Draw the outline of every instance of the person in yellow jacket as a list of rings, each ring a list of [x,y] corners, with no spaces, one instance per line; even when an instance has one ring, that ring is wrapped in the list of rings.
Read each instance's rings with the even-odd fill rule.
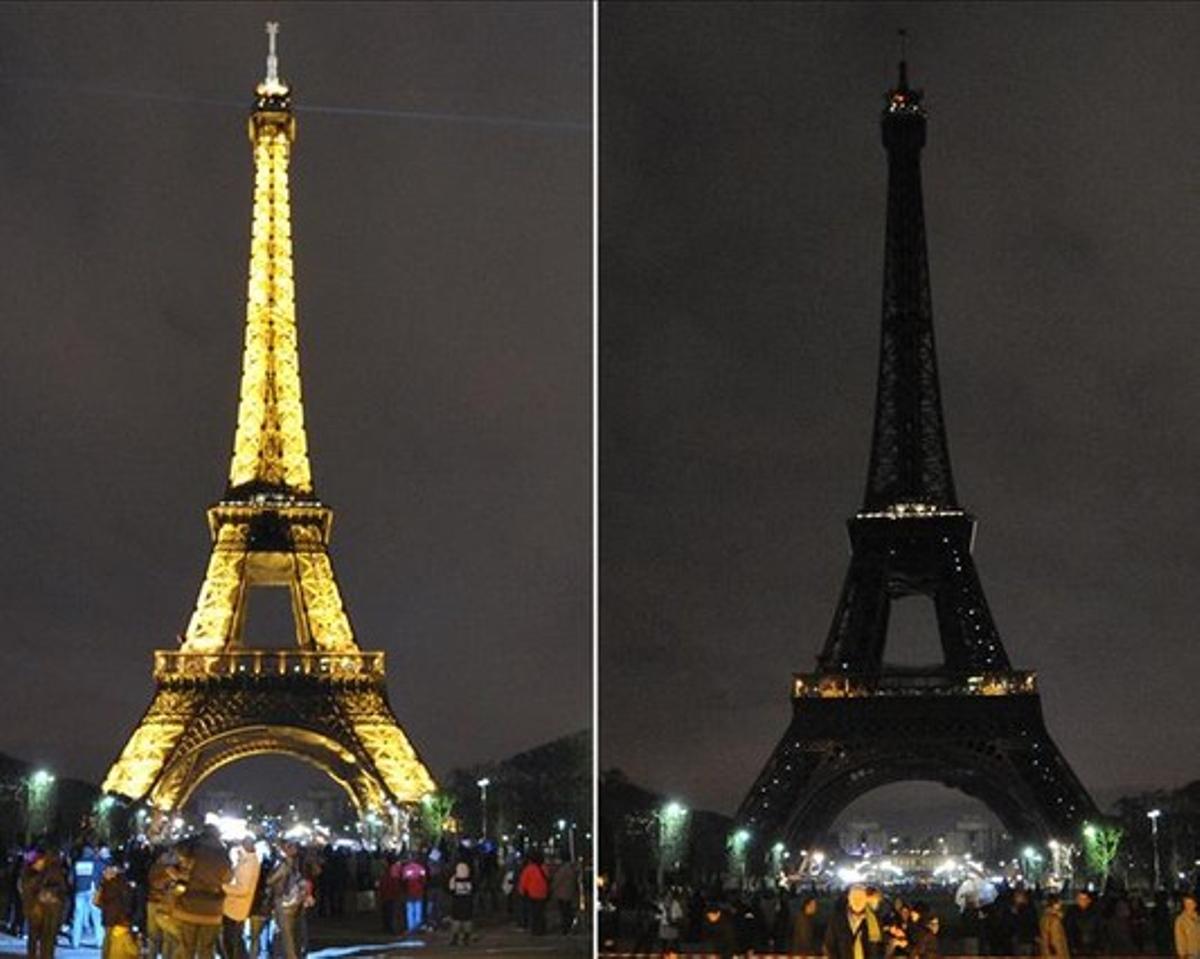
[[[1066,959],[1070,957],[1060,898],[1056,895],[1052,895],[1047,898],[1046,904],[1039,922],[1039,940],[1040,956],[1044,959]]]
[[[1197,911],[1197,896],[1193,893],[1184,893],[1182,897],[1181,910],[1175,920],[1174,929],[1175,952],[1178,959],[1200,959],[1200,915]]]

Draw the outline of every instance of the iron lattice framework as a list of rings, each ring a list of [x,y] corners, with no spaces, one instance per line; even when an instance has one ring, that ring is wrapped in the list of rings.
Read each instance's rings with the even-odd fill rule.
[[[278,78],[273,25],[266,78],[259,84],[249,122],[255,173],[247,313],[237,427],[226,495],[207,512],[213,548],[199,596],[178,650],[155,653],[155,698],[105,779],[102,789],[167,810],[179,809],[202,780],[225,764],[260,753],[286,753],[320,767],[345,788],[362,814],[417,801],[436,785],[396,721],[387,698],[383,653],[360,651],[341,599],[328,551],[333,511],[316,498],[312,484],[302,406],[295,310],[288,171],[296,129],[288,85]],[[249,650],[245,644],[246,611],[255,589],[287,589],[295,627],[295,646]]]
[[[909,88],[903,62],[898,86],[887,94],[881,126],[889,170],[881,345],[873,439],[863,508],[848,521],[852,557],[844,586],[816,672],[793,677],[793,721],[741,806],[738,819],[758,841],[780,839],[803,845],[825,833],[841,810],[860,795],[889,782],[927,778],[954,787],[990,806],[1013,836],[1031,839],[1071,836],[1096,807],[1045,729],[1034,673],[1013,671],[989,610],[971,557],[975,519],[958,506],[950,465],[936,364],[920,172],[927,123],[919,92]],[[933,602],[943,658],[935,667],[908,669],[887,665],[884,657],[891,603],[913,597]]]

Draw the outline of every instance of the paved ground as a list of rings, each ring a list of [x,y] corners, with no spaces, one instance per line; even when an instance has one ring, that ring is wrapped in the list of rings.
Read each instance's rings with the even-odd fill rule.
[[[359,917],[347,922],[325,920],[316,922],[310,932],[313,950],[308,959],[346,959],[359,956],[374,959],[409,956],[462,958],[471,955],[502,955],[514,958],[547,959],[554,956],[577,957],[591,954],[591,932],[580,932],[568,937],[549,935],[535,939],[526,932],[508,923],[485,922],[477,930],[477,939],[465,947],[448,945],[449,932],[441,931],[410,937],[389,937],[376,932],[373,924]],[[99,951],[92,947],[70,948],[64,936],[59,941],[55,959],[99,959]],[[25,956],[25,941],[0,932],[0,956]]]

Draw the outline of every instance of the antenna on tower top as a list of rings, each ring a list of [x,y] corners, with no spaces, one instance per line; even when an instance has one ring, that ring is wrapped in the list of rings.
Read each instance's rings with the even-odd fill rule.
[[[901,27],[898,32],[900,51],[899,74],[899,80],[898,89],[905,91],[908,89],[906,56],[907,50],[907,30]]]
[[[266,22],[266,30],[269,40],[266,80],[267,84],[278,84],[278,61],[276,53],[276,40],[279,30],[279,22]]]

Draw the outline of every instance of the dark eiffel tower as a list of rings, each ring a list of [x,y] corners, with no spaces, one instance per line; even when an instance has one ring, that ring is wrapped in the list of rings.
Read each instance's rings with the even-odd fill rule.
[[[816,672],[793,677],[793,720],[740,808],[737,821],[759,842],[780,840],[803,845],[827,832],[839,812],[857,797],[891,781],[938,780],[988,805],[1014,837],[1025,840],[1073,837],[1096,807],[1046,730],[1034,673],[1013,670],[987,605],[971,555],[975,520],[956,500],[942,413],[933,330],[920,169],[927,128],[920,92],[909,87],[904,62],[900,62],[898,85],[887,93],[881,128],[889,171],[881,343],[873,440],[863,508],[848,521],[852,554],[849,571]],[[906,669],[885,664],[884,653],[891,603],[909,597],[933,601],[944,662],[932,668]]]

